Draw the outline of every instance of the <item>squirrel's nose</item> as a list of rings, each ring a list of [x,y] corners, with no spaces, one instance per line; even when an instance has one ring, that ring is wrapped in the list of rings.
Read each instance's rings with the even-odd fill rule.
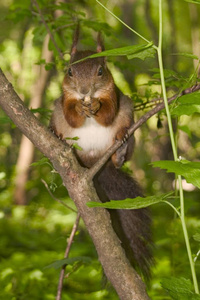
[[[84,95],[85,95],[89,94],[90,90],[87,86],[82,86],[80,89],[80,93]]]

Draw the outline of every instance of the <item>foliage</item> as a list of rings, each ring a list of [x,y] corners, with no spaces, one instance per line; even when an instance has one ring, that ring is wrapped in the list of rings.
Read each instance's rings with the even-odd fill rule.
[[[88,202],[88,206],[91,207],[105,207],[109,209],[138,209],[150,206],[157,203],[167,201],[164,199],[166,199],[173,193],[162,194],[164,195],[162,195],[145,197],[146,198],[141,197],[137,197],[133,199],[128,198],[124,200],[115,201],[111,200],[111,201],[106,203]]]
[[[20,96],[27,104],[32,95],[33,86],[37,79],[36,67],[44,66],[50,75],[43,98],[42,108],[33,111],[39,113],[41,121],[47,124],[54,99],[60,96],[62,80],[65,66],[68,62],[73,32],[78,20],[81,25],[82,47],[95,49],[94,32],[103,31],[107,51],[103,55],[108,56],[108,61],[116,82],[120,82],[120,87],[125,86],[122,92],[134,95],[138,118],[155,104],[154,100],[161,97],[161,75],[155,59],[155,50],[152,46],[157,45],[158,31],[158,1],[138,0],[132,3],[117,0],[115,5],[106,0],[102,3],[122,19],[129,18],[126,22],[149,41],[155,40],[146,44],[139,37],[131,32],[93,1],[75,1],[67,3],[43,0],[37,1],[45,22],[41,22],[41,16],[34,2],[26,1],[7,0],[0,4],[0,17],[2,24],[0,31],[0,65]],[[20,206],[13,203],[13,197],[15,186],[15,169],[21,136],[19,132],[4,114],[0,112],[0,191],[0,219],[1,243],[0,298],[5,299],[55,299],[60,267],[67,262],[66,277],[64,283],[63,299],[118,299],[113,290],[102,285],[102,271],[93,246],[82,222],[76,235],[68,260],[63,260],[66,242],[74,222],[76,214],[52,199],[41,182],[41,178],[47,181],[55,197],[74,207],[65,190],[60,179],[45,159],[41,159],[41,155],[36,151],[34,161],[39,162],[30,166],[29,179],[26,185],[27,206]],[[165,113],[161,112],[158,117],[152,118],[136,132],[136,147],[133,161],[126,166],[132,169],[137,180],[141,183],[147,197],[142,201],[155,204],[152,209],[154,232],[156,264],[149,292],[151,299],[199,299],[199,295],[194,294],[181,222],[170,206],[174,207],[176,212],[181,212],[177,193],[169,203],[166,198],[176,185],[174,175],[182,176],[193,185],[191,190],[187,190],[188,185],[183,185],[185,192],[185,217],[197,275],[200,279],[199,256],[200,209],[199,202],[199,192],[200,126],[199,115],[200,93],[196,92],[177,98],[170,108],[178,153],[184,159],[173,161]],[[163,44],[164,76],[168,97],[195,84],[198,80],[199,59],[195,47],[195,42],[191,42],[191,35],[198,30],[200,19],[196,18],[195,22],[191,22],[193,8],[199,14],[200,7],[198,1],[175,1],[165,0],[163,12],[164,23],[163,34]],[[55,40],[55,44],[50,38],[48,46],[53,52],[54,60],[47,63],[41,52],[47,32],[46,23]],[[57,8],[63,13],[55,17]],[[174,174],[168,175],[162,169],[166,169]],[[64,63],[59,53],[64,53]],[[150,2],[151,10],[146,9]],[[154,169],[150,163],[159,168]]]

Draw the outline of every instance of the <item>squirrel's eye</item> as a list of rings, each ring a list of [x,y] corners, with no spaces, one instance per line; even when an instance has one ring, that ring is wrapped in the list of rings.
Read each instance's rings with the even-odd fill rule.
[[[101,76],[103,73],[103,67],[101,66],[98,71],[98,76]]]
[[[68,74],[71,78],[73,76],[71,68],[69,68],[68,70]]]

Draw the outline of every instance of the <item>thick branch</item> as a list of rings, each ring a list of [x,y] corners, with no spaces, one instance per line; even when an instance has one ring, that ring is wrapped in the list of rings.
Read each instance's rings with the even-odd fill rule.
[[[0,104],[3,109],[12,120],[19,128],[34,144],[40,151],[50,159],[54,166],[61,176],[64,184],[67,188],[70,196],[74,201],[77,207],[79,212],[85,223],[89,233],[92,238],[105,273],[107,277],[111,282],[119,295],[120,299],[127,300],[145,300],[149,299],[146,293],[144,284],[141,280],[128,261],[117,237],[112,227],[108,212],[104,209],[94,208],[89,208],[86,204],[91,200],[99,202],[96,192],[93,185],[92,181],[88,179],[87,173],[78,163],[70,148],[58,139],[40,123],[34,115],[27,109],[14,91],[11,84],[8,81],[0,69]]]

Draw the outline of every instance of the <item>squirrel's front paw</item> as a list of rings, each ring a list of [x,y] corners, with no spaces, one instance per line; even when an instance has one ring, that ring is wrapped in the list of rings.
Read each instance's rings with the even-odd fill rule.
[[[87,101],[83,100],[82,103],[82,109],[84,113],[87,117],[90,117],[96,114],[100,107],[100,103],[98,99],[96,98],[92,98],[94,99],[90,99],[90,101]]]
[[[120,140],[123,142],[121,143],[126,143],[129,137],[128,130],[128,128],[124,127],[119,131],[117,132],[115,140],[116,138],[116,140]]]
[[[90,106],[91,105],[85,102],[83,101],[85,100],[79,100],[76,105],[75,108],[76,112],[81,116],[82,116],[90,117],[91,115]]]
[[[126,156],[128,145],[128,143],[124,143],[112,156],[112,158],[111,158],[113,163],[116,168],[121,168],[124,163],[126,160]]]
[[[122,145],[120,147],[112,156],[112,161],[116,168],[120,168],[122,166],[126,159],[126,157],[128,146],[128,142],[127,142],[129,138],[128,132],[126,126],[119,131],[118,132],[115,138],[115,140],[119,140],[122,141]]]
[[[84,114],[84,111],[83,104],[82,100],[81,100],[77,101],[77,102],[75,106],[75,109],[77,113],[81,116],[85,115]]]
[[[99,100],[97,98],[93,98],[90,104],[90,111],[92,115],[95,115],[98,111],[99,110],[101,105]]]
[[[51,132],[55,135],[61,140],[63,140],[63,134],[57,132],[56,128],[50,126],[49,128]]]

